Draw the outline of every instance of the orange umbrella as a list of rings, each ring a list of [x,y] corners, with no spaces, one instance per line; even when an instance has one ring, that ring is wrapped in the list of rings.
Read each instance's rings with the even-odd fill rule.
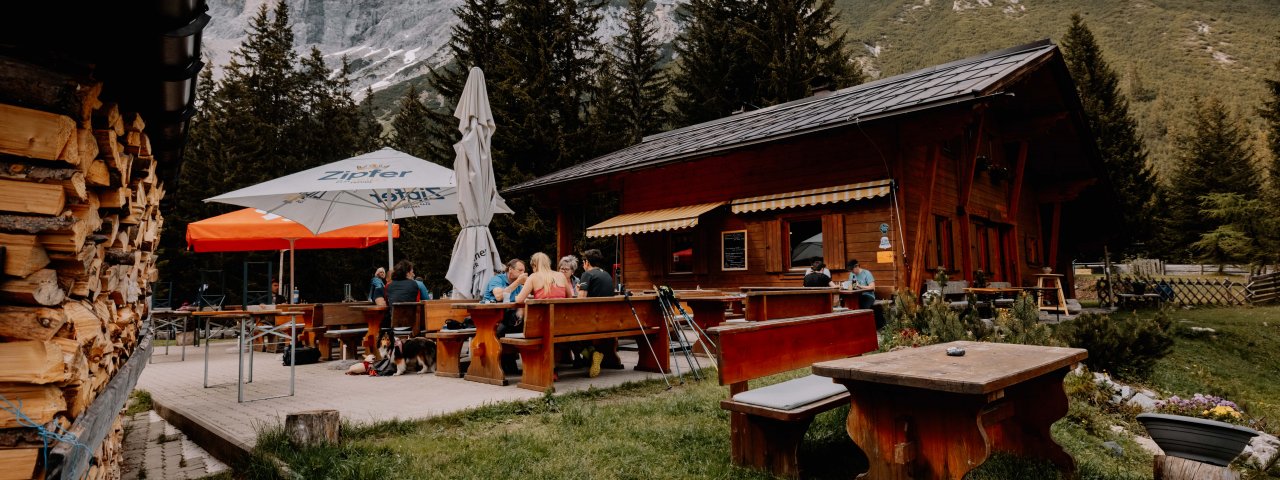
[[[368,223],[347,227],[317,235],[310,232],[306,227],[285,218],[250,208],[236,211],[188,224],[186,236],[189,248],[197,252],[218,252],[305,249],[330,249],[367,248],[387,241],[386,223],[382,221]],[[395,225],[392,236],[399,237],[399,225]]]
[[[293,251],[300,249],[331,249],[364,248],[386,242],[388,238],[386,223],[381,221],[355,225],[317,235],[301,225],[280,216],[251,208],[240,210],[188,224],[186,236],[189,248],[197,252],[221,252],[275,250],[290,250],[290,286],[294,286],[293,261]],[[394,225],[391,236],[399,238],[399,225]]]

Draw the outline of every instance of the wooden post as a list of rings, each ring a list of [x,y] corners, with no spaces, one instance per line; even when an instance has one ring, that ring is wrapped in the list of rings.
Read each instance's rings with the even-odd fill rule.
[[[1049,242],[1049,257],[1046,264],[1058,269],[1058,253],[1059,241],[1061,234],[1061,212],[1062,206],[1061,202],[1053,202],[1052,218]]]
[[[962,170],[957,177],[960,182],[959,188],[959,209],[958,213],[961,236],[961,256],[962,260],[961,275],[963,279],[972,281],[973,267],[969,207],[969,202],[972,192],[972,187],[976,172],[977,158],[984,134],[985,114],[978,117],[972,153],[959,162]],[[985,106],[977,107],[985,111]]]
[[[1154,459],[1154,480],[1236,480],[1240,478],[1239,474],[1226,467],[1218,466],[1183,458],[1163,455],[1156,455]]]
[[[340,421],[339,410],[309,410],[288,414],[286,418],[285,429],[290,439],[295,446],[306,446],[326,443],[335,444],[339,441]]]
[[[555,262],[567,255],[573,254],[573,240],[571,224],[568,217],[567,207],[562,205],[556,210],[557,253],[556,258],[552,261]]]
[[[927,187],[923,195],[915,233],[915,243],[913,247],[913,255],[910,268],[910,283],[906,286],[914,290],[921,288],[924,282],[927,264],[925,259],[928,253],[925,247],[927,241],[928,221],[932,214],[932,208],[937,176],[937,168],[940,161],[941,149],[935,142],[929,149],[926,170],[929,177],[927,181]],[[935,239],[936,242],[942,239]]]
[[[1009,220],[1012,226],[1009,232],[1008,251],[1013,257],[1013,261],[1008,263],[1012,265],[1013,269],[1010,273],[1008,280],[1015,285],[1022,285],[1022,269],[1025,257],[1022,253],[1022,244],[1019,240],[1019,218],[1021,194],[1029,144],[1026,140],[1019,142],[1019,150],[1015,163],[1013,180],[1008,199],[1008,210]]]

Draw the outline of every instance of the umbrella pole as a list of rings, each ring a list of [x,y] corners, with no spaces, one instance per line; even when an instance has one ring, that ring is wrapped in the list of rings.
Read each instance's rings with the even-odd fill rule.
[[[389,276],[392,272],[394,263],[393,260],[393,226],[392,211],[388,208],[386,211],[388,255],[388,265],[387,270]]]
[[[289,239],[290,247],[289,251],[290,255],[289,263],[290,265],[290,275],[289,292],[282,292],[282,294],[287,295],[289,305],[295,303],[295,300],[292,293],[296,289],[295,278],[295,271],[294,267],[295,263],[295,243],[296,239],[291,238]]]

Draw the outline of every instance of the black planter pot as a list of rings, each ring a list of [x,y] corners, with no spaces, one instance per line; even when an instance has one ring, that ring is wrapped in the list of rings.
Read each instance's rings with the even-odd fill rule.
[[[1156,444],[1168,455],[1221,466],[1226,466],[1241,453],[1252,437],[1257,436],[1258,432],[1248,428],[1212,420],[1176,415],[1144,413],[1137,416]]]

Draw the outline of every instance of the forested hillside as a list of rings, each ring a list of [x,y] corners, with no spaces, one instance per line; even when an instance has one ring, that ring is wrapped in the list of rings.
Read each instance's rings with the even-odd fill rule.
[[[1208,1],[1192,0],[836,0],[849,26],[851,40],[861,44],[864,67],[875,77],[892,75],[1046,37],[1058,41],[1067,29],[1072,12],[1078,12],[1096,36],[1110,65],[1118,72],[1157,173],[1167,182],[1173,155],[1173,135],[1189,128],[1186,120],[1194,96],[1219,98],[1237,118],[1243,118],[1256,148],[1262,152],[1262,125],[1256,112],[1264,97],[1264,77],[1274,77],[1274,65],[1280,54],[1280,2],[1273,0]]]

